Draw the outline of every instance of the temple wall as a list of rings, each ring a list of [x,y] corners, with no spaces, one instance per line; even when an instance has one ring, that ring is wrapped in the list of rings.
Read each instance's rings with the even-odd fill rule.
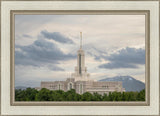
[[[125,91],[125,90],[122,85],[122,82],[102,82],[96,81],[98,82],[90,81],[75,81],[75,79],[73,78],[67,78],[67,80],[66,81],[62,81],[46,82],[41,82],[41,88],[46,88],[50,90],[60,90],[67,91],[71,89],[69,88],[75,89],[76,91],[76,93],[82,94],[86,92],[94,93],[98,92],[96,93],[102,94],[117,91],[117,92],[121,92]]]

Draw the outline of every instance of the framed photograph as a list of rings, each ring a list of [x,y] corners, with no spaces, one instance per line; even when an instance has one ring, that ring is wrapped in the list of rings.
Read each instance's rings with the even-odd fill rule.
[[[38,0],[34,1],[15,1],[5,0],[1,2],[1,86],[0,91],[1,93],[0,106],[1,115],[16,115],[18,116],[25,115],[103,115],[107,116],[122,115],[126,116],[133,115],[150,115],[160,116],[160,111],[159,60],[159,7],[159,0],[151,1],[115,1],[53,1]]]

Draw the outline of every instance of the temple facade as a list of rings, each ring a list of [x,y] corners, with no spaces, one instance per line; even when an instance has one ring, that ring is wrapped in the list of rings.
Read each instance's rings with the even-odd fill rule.
[[[60,90],[67,91],[71,89],[75,89],[76,93],[82,94],[86,92],[95,93],[104,94],[104,93],[108,94],[110,92],[115,92],[113,91],[121,92],[125,91],[125,90],[122,85],[122,82],[103,82],[91,79],[89,73],[87,73],[87,67],[85,65],[85,53],[83,49],[82,48],[82,33],[80,33],[81,37],[80,46],[79,50],[77,52],[77,66],[75,68],[75,72],[71,74],[71,77],[66,79],[66,81],[61,81],[45,82],[41,82],[41,87],[38,89],[45,88],[46,88],[50,90]]]

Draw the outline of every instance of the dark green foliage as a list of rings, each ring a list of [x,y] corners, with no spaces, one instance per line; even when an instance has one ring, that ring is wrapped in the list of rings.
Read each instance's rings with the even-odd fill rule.
[[[102,95],[101,95],[97,93],[93,93],[93,101],[101,101],[102,99]]]
[[[111,94],[111,92],[107,95],[108,94],[101,95],[97,93],[94,93],[92,94],[88,92],[85,92],[85,93],[81,95],[77,93],[76,92],[74,89],[68,90],[70,91],[65,92],[61,90],[56,90],[56,91],[45,89],[47,88],[43,88],[39,91],[35,90],[37,89],[30,88],[25,89],[27,90],[16,89],[15,92],[15,100],[18,101],[145,101],[145,90],[143,90],[139,92],[112,92]]]
[[[139,94],[138,92],[136,97],[137,101],[145,101],[145,96],[144,98],[145,94],[145,90],[140,91]]]
[[[64,93],[65,97],[63,97],[63,101],[79,101],[81,99],[79,94],[76,93],[74,89],[72,89],[70,90],[66,92],[65,91],[65,95]]]
[[[36,89],[30,88],[28,88],[25,90],[18,89],[20,90],[15,90],[15,100],[18,101],[35,101],[35,98],[38,92]]]
[[[91,93],[87,92],[81,95],[81,101],[94,101],[93,95]]]

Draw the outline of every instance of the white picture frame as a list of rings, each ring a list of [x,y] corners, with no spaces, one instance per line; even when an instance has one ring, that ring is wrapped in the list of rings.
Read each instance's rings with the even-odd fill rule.
[[[159,33],[159,1],[37,1],[11,1],[1,1],[1,115],[59,115],[151,115],[160,116],[160,105],[159,101],[160,97],[159,92],[160,88],[159,87]],[[150,89],[150,101],[149,105],[145,106],[134,105],[112,106],[97,106],[99,105],[90,106],[84,105],[86,106],[78,105],[74,106],[70,105],[60,106],[43,104],[43,105],[38,105],[27,106],[27,104],[22,106],[21,104],[14,106],[11,103],[12,99],[11,98],[11,70],[10,71],[11,65],[11,59],[10,55],[12,47],[10,49],[11,41],[11,32],[10,34],[11,26],[11,15],[10,13],[14,10],[21,10],[22,12],[28,10],[65,10],[63,11],[70,10],[84,10],[82,11],[93,10],[125,10],[123,11],[132,10],[139,11],[144,10],[148,10],[150,13],[150,49],[149,47],[150,53],[150,83],[149,81]]]

